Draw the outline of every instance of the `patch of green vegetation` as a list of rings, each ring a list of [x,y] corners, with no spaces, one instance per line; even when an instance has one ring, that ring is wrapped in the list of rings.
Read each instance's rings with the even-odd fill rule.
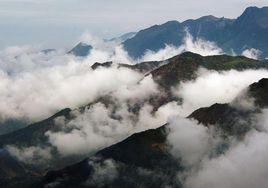
[[[254,60],[255,59],[251,59],[244,57],[240,56],[234,57],[225,55],[222,55],[218,56],[213,56],[203,57],[203,62],[200,64],[204,67],[211,70],[221,71],[222,70],[230,70],[232,69],[236,70],[255,69],[264,68],[268,68],[268,66],[267,62]]]

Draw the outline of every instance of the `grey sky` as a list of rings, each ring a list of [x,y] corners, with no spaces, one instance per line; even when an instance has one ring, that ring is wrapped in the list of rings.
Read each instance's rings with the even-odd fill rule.
[[[151,25],[158,24],[171,20],[175,20],[182,21],[191,18],[197,18],[201,16],[211,14],[219,17],[223,17],[235,18],[240,15],[247,6],[257,6],[261,7],[268,4],[267,0],[174,0],[0,0],[0,48],[12,45],[37,44],[41,44],[47,47],[54,47],[67,46],[71,44],[84,32],[89,32],[95,35],[107,38],[131,31],[136,31]]]

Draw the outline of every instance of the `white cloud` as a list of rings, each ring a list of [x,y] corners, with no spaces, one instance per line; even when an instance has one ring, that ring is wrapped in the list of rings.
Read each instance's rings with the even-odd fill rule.
[[[204,125],[199,124],[193,120],[183,118],[179,117],[175,117],[168,120],[169,124],[170,132],[168,136],[168,142],[172,145],[171,152],[174,156],[178,156],[181,158],[183,166],[184,165],[193,165],[199,162],[206,155],[210,148],[209,146],[210,142],[209,142],[211,138],[210,137],[208,128],[203,126]]]
[[[54,132],[48,131],[46,134],[48,137],[51,144],[57,148],[62,155],[77,155],[91,153],[118,142],[131,135],[138,132],[159,127],[166,123],[169,116],[178,114],[175,110],[177,106],[170,104],[163,106],[153,114],[153,110],[152,106],[145,104],[143,105],[137,114],[129,112],[127,104],[122,102],[117,104],[117,109],[115,113],[111,107],[107,107],[100,103],[95,104],[82,113],[74,113],[75,118],[66,124],[61,118],[56,121],[61,129],[59,132]]]
[[[217,155],[211,155],[222,141],[215,132],[193,121],[177,117],[169,119],[170,125],[170,133],[168,137],[168,140],[171,145],[171,153],[176,157],[182,158],[182,165],[187,167],[184,172],[178,172],[178,179],[183,182],[183,187],[188,188],[212,188],[216,187],[221,188],[245,188],[258,187],[263,188],[267,187],[268,166],[266,160],[267,162],[268,153],[266,149],[268,146],[268,123],[268,116],[267,109],[263,109],[263,113],[255,115],[256,120],[252,130],[247,133],[244,137],[236,139],[230,137],[229,139],[225,138],[225,144],[228,141],[229,146],[226,151]]]
[[[11,155],[15,156],[18,160],[28,164],[35,164],[35,165],[39,164],[46,163],[46,161],[52,159],[51,148],[48,147],[46,148],[37,147],[33,146],[25,148],[19,148],[15,146],[9,145],[8,147],[7,145],[7,150]]]
[[[184,44],[180,47],[182,48],[186,51],[191,51],[189,52],[197,53],[204,56],[214,55],[218,55],[223,54],[222,48],[221,50],[215,43],[210,41],[206,41],[202,39],[200,39],[198,38],[195,42],[194,40],[192,36],[191,36],[189,32],[186,32],[186,36],[184,40]]]
[[[188,177],[185,183],[185,188],[212,188],[216,187],[221,188],[249,188],[254,187],[263,188],[267,187],[268,166],[266,162],[267,160],[268,152],[264,149],[268,147],[268,136],[266,132],[251,131],[245,138],[242,142],[235,145],[228,150],[225,154],[213,159],[209,160],[205,160],[202,164],[200,170]]]
[[[1,117],[2,119],[9,118],[28,118],[32,120],[36,120],[44,118],[56,112],[57,111],[66,107],[75,108],[89,103],[102,94],[108,93],[126,85],[134,84],[142,78],[140,74],[125,68],[118,68],[114,67],[109,69],[100,69],[93,71],[90,68],[87,64],[80,64],[76,62],[70,62],[65,66],[55,66],[32,72],[19,75],[14,77],[10,77],[6,74],[2,72],[0,75],[1,81],[0,87],[2,92],[0,98],[0,105]]]
[[[209,71],[201,69],[198,74],[199,74],[198,78],[192,81],[181,83],[178,88],[174,90],[174,94],[182,98],[183,102],[181,110],[181,115],[187,116],[188,115],[195,110],[201,107],[206,107],[214,104],[215,103],[228,103],[235,99],[239,94],[251,84],[258,81],[263,78],[268,78],[268,71],[264,70],[251,70],[239,71],[233,70],[220,72],[213,71]]]
[[[165,60],[179,54],[183,52],[183,49],[179,47],[178,48],[173,46],[167,45],[166,46],[164,49],[161,49],[157,52],[155,52],[148,50],[145,54],[141,59],[140,61],[142,61],[140,62],[148,61]]]
[[[109,185],[109,183],[110,183],[119,176],[118,167],[118,166],[115,161],[109,159],[98,163],[93,160],[94,161],[89,161],[89,165],[93,167],[94,171],[92,176],[90,178],[85,184],[88,186],[102,186]]]
[[[114,91],[122,87],[130,87],[142,79],[144,75],[125,68],[118,68],[114,66],[108,69],[102,68],[94,71],[89,68],[95,61],[104,62],[113,58],[106,51],[93,50],[91,56],[84,60],[79,60],[72,56],[66,55],[60,51],[47,54],[38,52],[38,50],[27,47],[22,48],[14,47],[6,50],[0,53],[0,90],[1,88],[0,104],[1,120],[12,118],[18,119],[25,118],[31,121],[37,121],[51,115],[57,111],[67,107],[74,108],[87,104],[100,95]]]
[[[261,51],[257,49],[251,48],[253,49],[247,49],[243,51],[241,55],[242,55],[249,58],[257,60],[260,55],[261,55]]]
[[[106,69],[91,70],[89,66],[96,62],[101,62],[112,61],[116,63],[124,63],[131,64],[135,63],[120,46],[106,42],[91,35],[86,34],[80,38],[94,46],[94,48],[86,59],[77,58],[71,55],[67,55],[61,50],[46,54],[40,52],[39,48],[33,48],[29,46],[21,47],[13,47],[0,52],[0,77],[1,81],[0,88],[2,92],[0,98],[0,119],[3,121],[9,118],[20,119],[26,119],[31,122],[40,120],[51,115],[57,111],[67,107],[74,108],[88,103],[95,99],[99,94],[103,94],[115,91],[115,95],[124,100],[131,99],[141,99],[152,93],[157,93],[157,87],[150,76],[144,79],[136,86],[131,86],[142,79],[143,75],[124,68],[117,69],[116,66]],[[143,60],[150,60],[153,58],[156,60],[166,59],[183,51],[189,49],[201,48],[204,52],[210,49],[207,44],[199,41],[193,42],[191,36],[188,35],[185,41],[192,41],[190,46],[186,44],[178,49],[167,46],[167,48],[155,54],[146,54]]]
[[[137,101],[143,100],[150,97],[151,95],[155,95],[160,93],[159,89],[158,91],[158,86],[154,81],[152,77],[152,75],[149,75],[145,77],[137,84],[135,85],[125,85],[121,87],[112,94],[114,97],[121,101],[124,101],[129,100],[139,102]]]
[[[182,53],[182,52],[189,51],[195,53],[197,53],[204,56],[217,55],[223,54],[223,50],[216,45],[215,43],[198,38],[194,40],[190,33],[186,30],[183,44],[181,46],[177,47],[172,46],[168,45],[163,49],[161,49],[157,52],[149,51],[147,51],[140,61],[148,61],[165,60]]]

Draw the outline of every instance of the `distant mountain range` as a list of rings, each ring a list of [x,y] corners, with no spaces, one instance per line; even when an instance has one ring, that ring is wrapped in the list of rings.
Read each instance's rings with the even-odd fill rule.
[[[190,19],[183,22],[173,21],[169,21],[161,25],[155,25],[137,32],[133,32],[127,33],[121,36],[110,39],[105,39],[106,42],[115,42],[119,44],[121,43],[132,59],[140,59],[148,50],[156,52],[163,48],[167,45],[171,45],[177,47],[181,46],[184,42],[187,32],[192,36],[194,40],[199,39],[213,42],[227,54],[232,55],[241,55],[244,50],[255,49],[260,51],[259,58],[268,58],[268,7],[259,8],[257,7],[248,7],[238,19],[219,18],[211,15],[202,17],[197,19]],[[91,52],[92,46],[83,42],[81,42],[68,52],[71,54],[81,57],[85,57]]]
[[[183,44],[183,40],[186,34],[186,30],[192,35],[194,39],[200,38],[205,40],[214,42],[228,54],[236,54],[240,55],[244,50],[253,48],[261,51],[260,57],[264,58],[268,57],[268,7],[259,8],[255,7],[248,7],[243,13],[243,14],[236,19],[219,18],[212,16],[205,16],[195,20],[191,19],[181,23],[177,21],[170,21],[161,25],[155,25],[149,28],[140,31],[133,37],[123,42],[123,46],[130,56],[135,59],[142,57],[147,50],[155,51],[155,52],[163,48],[167,45],[179,46]]]

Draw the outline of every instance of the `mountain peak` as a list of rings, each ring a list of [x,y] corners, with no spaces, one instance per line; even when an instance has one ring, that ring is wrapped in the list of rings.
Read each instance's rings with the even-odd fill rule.
[[[237,19],[238,23],[240,23],[251,24],[255,22],[256,23],[261,26],[261,25],[266,23],[267,27],[268,25],[268,20],[267,22],[268,12],[268,7],[264,7],[260,8],[256,7],[249,7],[247,8],[246,8],[242,15]]]
[[[268,11],[268,7],[264,7],[260,8],[256,6],[249,6],[251,7],[247,7],[244,12],[245,13],[252,13],[260,11]]]
[[[92,46],[84,42],[81,42],[77,44],[73,49],[68,52],[68,54],[72,54],[79,57],[85,57],[90,54],[91,49],[92,51]]]
[[[172,20],[168,21],[162,25],[170,25],[175,24],[179,24],[179,22],[175,20]]]
[[[249,94],[253,97],[254,97],[256,105],[263,107],[264,107],[268,106],[268,98],[267,94],[268,88],[268,78],[264,78],[256,82],[249,86]]]
[[[256,6],[249,6],[251,7],[247,7],[244,12],[251,12],[261,9]]]
[[[247,7],[241,16],[242,17],[248,15],[257,15],[255,14],[260,15],[264,15],[265,13],[265,16],[268,12],[268,7],[263,7],[261,8],[254,6],[250,7]]]
[[[203,21],[215,21],[221,19],[212,15],[208,15],[206,16],[201,17],[198,19],[196,20]]]

